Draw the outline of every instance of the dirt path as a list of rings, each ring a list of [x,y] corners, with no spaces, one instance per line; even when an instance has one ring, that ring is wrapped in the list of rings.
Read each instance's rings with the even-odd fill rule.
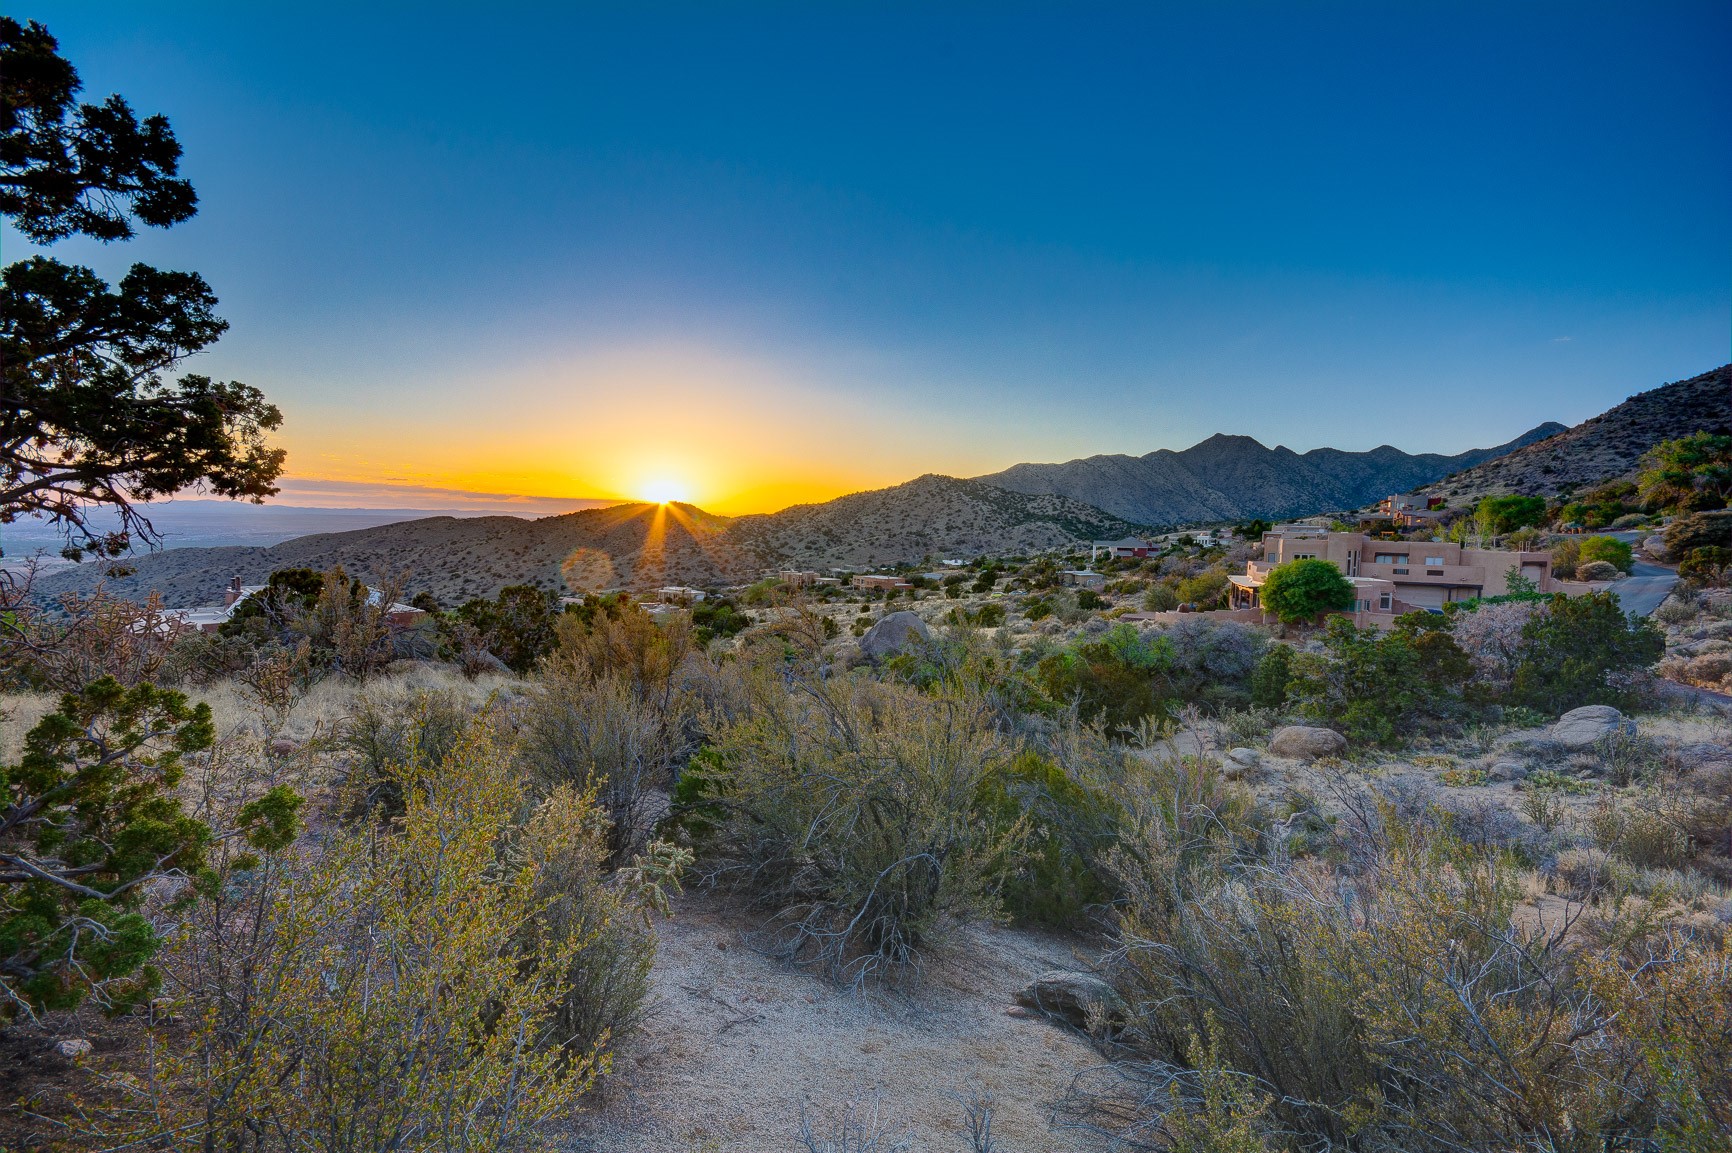
[[[911,1134],[921,1153],[967,1149],[959,1095],[984,1088],[998,1103],[994,1131],[1005,1153],[1098,1149],[1080,1134],[1049,1128],[1048,1111],[1078,1069],[1101,1062],[1087,1041],[1044,1021],[1009,1015],[1013,993],[1042,970],[1075,966],[1068,944],[1054,938],[1008,929],[978,929],[928,965],[924,983],[914,992],[853,995],[753,951],[740,934],[749,921],[705,907],[711,897],[686,897],[660,931],[660,949],[654,974],[657,1004],[653,1017],[621,1057],[596,1114],[571,1133],[565,1147],[575,1153],[764,1153],[794,1149],[802,1102],[818,1117],[834,1117],[848,1101],[876,1102],[890,1129]]]

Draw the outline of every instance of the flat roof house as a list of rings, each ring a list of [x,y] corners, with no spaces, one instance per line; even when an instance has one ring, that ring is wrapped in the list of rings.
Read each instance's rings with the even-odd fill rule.
[[[1362,533],[1334,532],[1310,526],[1288,525],[1278,527],[1263,535],[1263,560],[1250,562],[1244,575],[1231,577],[1231,603],[1236,607],[1258,607],[1259,590],[1274,567],[1293,560],[1313,558],[1327,560],[1341,570],[1358,592],[1355,615],[1394,616],[1415,610],[1438,611],[1447,603],[1508,594],[1511,572],[1533,581],[1540,592],[1552,591],[1551,553],[1472,549],[1445,542],[1380,540]]]
[[[895,590],[907,590],[913,587],[911,583],[899,576],[891,574],[863,574],[852,577],[852,587],[864,589]]]

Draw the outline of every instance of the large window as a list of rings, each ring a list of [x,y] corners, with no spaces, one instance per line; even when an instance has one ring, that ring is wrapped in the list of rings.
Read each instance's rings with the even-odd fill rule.
[[[1433,557],[1429,556],[1425,560],[1426,566],[1441,566],[1445,564],[1445,558],[1440,556]]]
[[[1374,555],[1374,563],[1381,564],[1406,564],[1408,560],[1408,554],[1399,554],[1379,553]]]

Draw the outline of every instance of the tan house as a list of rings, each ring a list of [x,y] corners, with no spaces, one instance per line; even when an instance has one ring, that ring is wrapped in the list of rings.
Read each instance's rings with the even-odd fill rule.
[[[854,588],[898,591],[912,589],[912,583],[899,576],[883,574],[863,574],[852,577],[852,584]]]
[[[1351,581],[1356,591],[1355,616],[1395,617],[1411,610],[1440,611],[1446,603],[1507,594],[1512,572],[1532,581],[1540,592],[1553,591],[1550,553],[1473,549],[1446,542],[1381,540],[1362,533],[1334,532],[1307,525],[1282,525],[1262,537],[1263,559],[1248,563],[1245,575],[1231,577],[1231,602],[1234,608],[1257,607],[1259,591],[1273,567],[1293,560],[1315,558],[1330,561]]]

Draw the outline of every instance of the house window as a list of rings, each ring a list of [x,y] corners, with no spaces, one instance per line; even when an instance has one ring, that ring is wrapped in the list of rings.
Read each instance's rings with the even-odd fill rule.
[[[1441,566],[1445,564],[1445,559],[1440,556],[1435,557],[1428,557],[1424,560],[1427,566]]]
[[[1295,553],[1292,559],[1297,560],[1316,559],[1316,554],[1310,553]]]
[[[1379,609],[1386,612],[1392,610],[1392,594],[1388,592],[1382,592],[1379,598]]]
[[[1381,564],[1406,564],[1408,559],[1407,554],[1395,554],[1382,553],[1374,555],[1374,563]]]

